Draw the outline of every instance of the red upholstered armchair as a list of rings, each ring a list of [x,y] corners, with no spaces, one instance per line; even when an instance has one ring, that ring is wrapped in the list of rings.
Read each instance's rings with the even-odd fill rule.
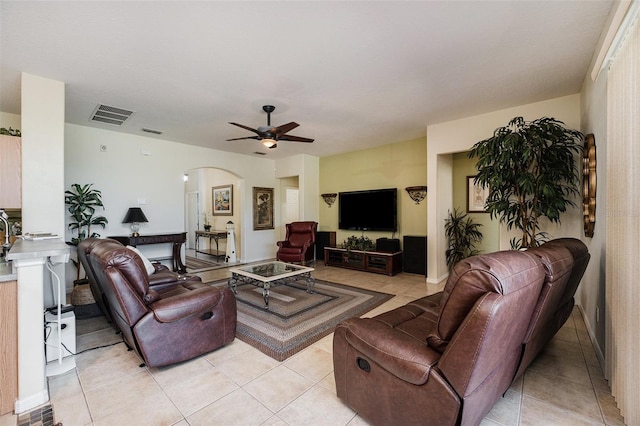
[[[313,260],[314,254],[314,249],[317,227],[317,222],[309,221],[293,222],[286,225],[286,240],[277,242],[278,250],[276,256],[277,260],[285,262],[300,262],[303,266],[309,261]]]

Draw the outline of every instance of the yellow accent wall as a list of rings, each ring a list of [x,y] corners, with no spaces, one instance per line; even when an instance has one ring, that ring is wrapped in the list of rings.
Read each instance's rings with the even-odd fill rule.
[[[467,213],[467,176],[473,176],[477,175],[476,160],[468,158],[468,152],[453,154],[453,169],[452,173],[453,197],[453,206],[463,213]],[[500,228],[498,219],[491,220],[489,213],[469,213],[469,217],[476,223],[482,224],[480,231],[483,235],[483,240],[476,245],[476,249],[483,253],[498,251],[500,248]]]
[[[337,231],[337,243],[341,244],[348,236],[355,235],[359,236],[363,235],[373,240],[381,237],[400,238],[404,235],[414,235],[425,236],[427,227],[427,212],[426,199],[417,206],[404,189],[409,186],[426,185],[427,175],[426,165],[427,157],[426,137],[327,157],[320,158],[320,194],[362,190],[392,188],[398,188],[398,232],[393,235],[389,232],[355,231],[338,230],[338,201],[329,208],[321,198],[319,212],[319,231]]]

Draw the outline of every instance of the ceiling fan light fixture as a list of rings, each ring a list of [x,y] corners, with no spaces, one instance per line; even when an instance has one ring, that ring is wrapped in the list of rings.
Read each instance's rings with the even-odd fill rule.
[[[260,140],[262,141],[261,142],[265,147],[269,148],[273,147],[276,143],[277,142],[273,139],[269,138],[264,138]]]

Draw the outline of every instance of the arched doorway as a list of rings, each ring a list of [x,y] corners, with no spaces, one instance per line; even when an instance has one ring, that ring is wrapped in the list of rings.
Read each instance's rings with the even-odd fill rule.
[[[237,175],[229,171],[218,168],[208,167],[204,167],[189,170],[185,172],[185,229],[187,233],[186,249],[188,254],[194,254],[196,245],[195,231],[204,229],[205,224],[211,225],[211,230],[226,231],[226,226],[229,221],[233,222],[235,235],[235,249],[236,255],[240,260],[241,252],[240,243],[241,239],[239,234],[242,228],[242,202],[243,180]],[[214,188],[222,188],[230,188],[231,192],[230,204],[229,208],[222,211],[216,211],[213,206],[213,194]],[[210,249],[207,245],[212,242],[202,238],[198,243],[199,247]],[[218,242],[220,251],[226,251],[226,239]]]

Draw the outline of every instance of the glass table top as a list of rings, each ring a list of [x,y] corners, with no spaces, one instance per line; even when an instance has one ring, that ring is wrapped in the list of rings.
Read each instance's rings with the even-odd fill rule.
[[[270,262],[252,265],[247,265],[237,268],[230,269],[230,272],[238,273],[241,275],[258,277],[266,279],[278,277],[285,277],[313,271],[313,268],[306,267],[298,265],[275,261],[276,262]]]

